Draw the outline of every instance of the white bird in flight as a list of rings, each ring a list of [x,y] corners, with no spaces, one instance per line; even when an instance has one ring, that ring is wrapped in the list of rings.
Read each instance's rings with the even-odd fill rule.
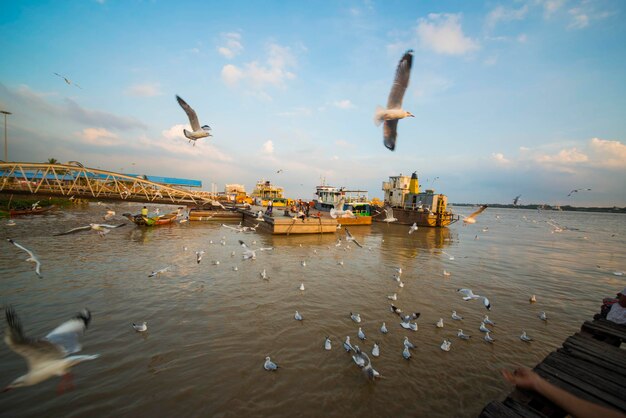
[[[363,247],[352,235],[347,228],[343,228],[345,229],[346,237],[346,242],[354,242],[357,246],[361,248]]]
[[[266,251],[273,250],[273,247],[259,248],[255,250],[253,250],[249,249],[245,243],[241,240],[239,240],[239,244],[241,245],[244,250],[243,255],[243,259],[256,259],[256,251]]]
[[[383,220],[385,222],[389,224],[389,223],[397,221],[398,219],[393,216],[393,209],[390,207],[389,207],[384,208],[384,209],[386,216]]]
[[[30,256],[24,261],[29,261],[35,263],[35,272],[37,276],[41,278],[41,264],[37,256],[30,250],[20,244],[19,244],[12,239],[8,238],[10,239],[7,239],[8,242],[14,245],[18,248],[26,252]]]
[[[394,82],[389,95],[386,109],[378,106],[375,113],[374,122],[378,126],[384,121],[384,144],[389,150],[394,151],[395,149],[397,134],[397,126],[399,120],[407,117],[414,117],[414,115],[402,108],[403,97],[408,86],[413,57],[413,50],[408,50],[401,59],[397,67]]]
[[[55,72],[54,74],[61,78],[63,78],[67,85],[73,85],[80,89],[82,89],[82,87],[77,84],[73,82],[68,78],[60,74]]]
[[[461,288],[463,289],[457,289],[457,293],[458,292],[464,295],[463,300],[467,301],[475,299],[482,299],[482,301],[487,310],[491,310],[491,305],[489,299],[483,296],[477,295],[473,293],[471,289]]]
[[[482,205],[480,208],[466,217],[462,215],[464,217],[463,221],[464,225],[477,223],[476,222],[476,216],[483,212],[488,206],[489,205]]]
[[[418,228],[417,223],[413,223],[413,224],[410,228],[408,232],[410,234],[411,234],[416,231],[418,230]]]
[[[83,334],[91,319],[91,314],[86,308],[74,318],[65,322],[53,330],[41,339],[33,339],[24,335],[21,323],[13,308],[7,306],[5,313],[8,326],[5,335],[4,339],[9,348],[26,360],[28,367],[28,373],[13,380],[9,385],[4,388],[3,392],[19,387],[30,386],[46,380],[54,376],[64,376],[58,388],[62,390],[67,384],[71,384],[71,376],[69,369],[75,365],[84,361],[96,359],[100,355],[70,355],[80,351],[82,347],[79,341],[79,336]]]
[[[211,130],[210,126],[206,125],[200,126],[200,124],[196,113],[182,98],[177,95],[176,98],[179,104],[183,109],[187,115],[192,129],[192,132],[183,129],[184,136],[189,139],[189,142],[194,141],[193,145],[195,145],[197,139],[203,138],[211,136],[210,132]]]
[[[79,232],[92,230],[98,233],[102,237],[113,229],[125,226],[126,224],[113,225],[105,224],[101,224],[91,223],[87,226],[79,227],[63,232],[52,235],[54,236],[58,236],[76,233]]]

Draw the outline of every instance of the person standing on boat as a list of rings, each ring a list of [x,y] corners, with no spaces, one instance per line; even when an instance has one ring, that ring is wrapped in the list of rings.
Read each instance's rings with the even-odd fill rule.
[[[143,206],[142,210],[141,208],[141,216],[143,216],[147,217],[148,215],[148,210],[146,206]]]
[[[273,211],[273,202],[272,200],[268,200],[267,208],[266,213],[267,215],[271,216]]]

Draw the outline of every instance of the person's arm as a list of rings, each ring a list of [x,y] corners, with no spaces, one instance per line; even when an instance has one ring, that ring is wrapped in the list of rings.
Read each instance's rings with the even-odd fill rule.
[[[531,370],[526,368],[518,368],[512,373],[507,370],[502,370],[503,377],[509,382],[523,389],[533,390],[539,393],[557,405],[568,413],[579,418],[593,418],[601,416],[604,418],[622,418],[626,417],[623,413],[579,398],[556,386],[550,383]]]

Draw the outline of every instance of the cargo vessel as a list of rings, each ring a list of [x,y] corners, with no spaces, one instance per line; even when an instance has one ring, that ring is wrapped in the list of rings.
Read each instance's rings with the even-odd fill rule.
[[[316,189],[313,209],[322,213],[322,216],[330,216],[336,219],[339,224],[346,225],[371,225],[372,221],[371,206],[368,197],[368,192],[364,190],[348,190],[344,188],[339,188],[322,184],[316,187]]]

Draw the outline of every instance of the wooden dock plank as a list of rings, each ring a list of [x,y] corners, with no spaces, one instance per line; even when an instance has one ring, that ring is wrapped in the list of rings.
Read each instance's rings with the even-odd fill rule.
[[[484,407],[481,412],[480,417],[489,418],[518,418],[525,415],[518,414],[517,412],[505,405],[501,402],[497,401],[492,401]]]
[[[583,325],[581,331],[589,333],[595,336],[593,337],[599,338],[613,345],[617,346],[626,341],[626,326],[616,324],[605,319],[599,319],[592,321],[586,321]]]
[[[540,375],[551,383],[567,391],[576,396],[587,400],[597,404],[601,404],[611,408],[618,409],[622,411],[626,411],[626,400],[620,397],[616,397],[606,392],[601,389],[589,384],[583,380],[564,371],[555,368],[545,363],[541,363],[533,369]]]
[[[503,404],[518,414],[519,416],[531,418],[544,418],[547,416],[542,413],[534,409],[529,405],[524,404],[520,403],[509,397],[504,400]]]
[[[560,350],[566,352],[570,355],[579,358],[607,369],[618,370],[626,370],[626,352],[619,348],[596,340],[587,336],[576,334],[567,339]]]

